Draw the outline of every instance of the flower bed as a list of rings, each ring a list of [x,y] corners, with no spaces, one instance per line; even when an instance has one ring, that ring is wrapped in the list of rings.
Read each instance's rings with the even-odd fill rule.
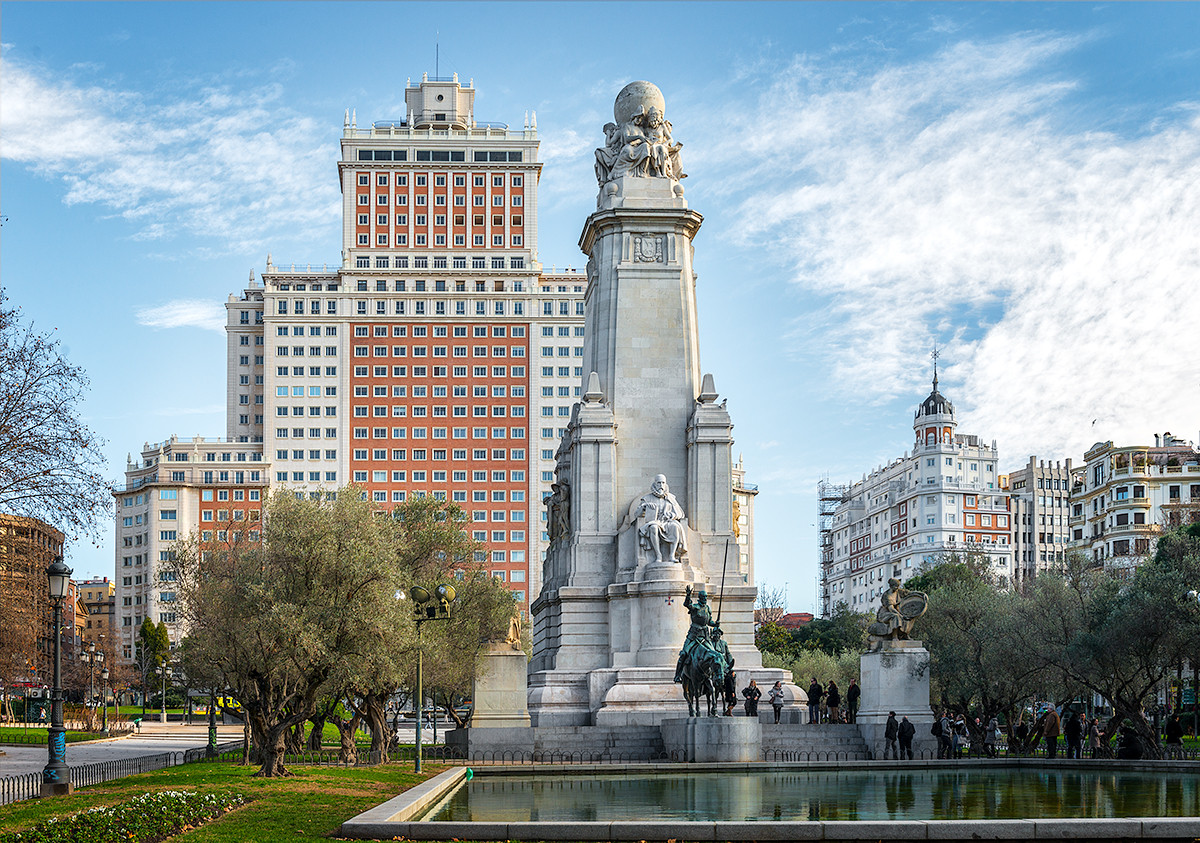
[[[80,813],[64,817],[54,817],[27,830],[0,835],[0,843],[147,843],[165,838],[214,818],[244,803],[242,794],[200,794],[182,791],[162,791],[142,795],[114,806],[93,808]]]

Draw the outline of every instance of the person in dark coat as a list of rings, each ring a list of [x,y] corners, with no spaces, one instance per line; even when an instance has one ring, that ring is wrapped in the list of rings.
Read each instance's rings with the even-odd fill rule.
[[[815,724],[820,722],[820,717],[821,701],[824,695],[824,690],[814,676],[809,687],[808,692],[809,722]]]
[[[1184,730],[1178,714],[1173,714],[1166,724],[1165,731],[1166,758],[1184,758],[1182,745]]]
[[[741,692],[745,700],[744,704],[746,716],[758,718],[758,701],[763,693],[758,687],[755,680],[751,679],[749,685]]]
[[[839,723],[841,719],[840,713],[841,697],[839,688],[834,680],[830,680],[826,688],[826,702],[828,713],[828,723]]]
[[[915,726],[905,715],[899,724],[898,729],[899,753],[901,758],[907,757],[908,761],[913,759],[912,741],[915,735]]]
[[[846,704],[847,722],[852,724],[856,722],[856,715],[858,708],[861,694],[861,690],[855,679],[851,679],[846,692]]]
[[[883,760],[887,760],[890,755],[893,760],[899,760],[899,751],[897,747],[897,742],[899,730],[899,724],[894,711],[890,711],[885,726],[884,738],[885,740],[885,748],[883,756]]]
[[[1066,744],[1068,759],[1078,759],[1082,757],[1083,726],[1079,719],[1078,713],[1072,713],[1066,721],[1063,728]]]
[[[1135,728],[1129,720],[1125,720],[1118,730],[1117,739],[1117,759],[1136,760],[1143,758],[1143,749]]]

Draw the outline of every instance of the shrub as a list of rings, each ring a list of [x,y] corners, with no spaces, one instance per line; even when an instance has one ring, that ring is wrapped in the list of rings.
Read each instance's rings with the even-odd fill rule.
[[[216,817],[244,803],[242,794],[202,794],[180,791],[162,791],[142,795],[115,806],[93,808],[74,815],[52,818],[26,830],[0,835],[0,843],[137,843],[162,839]]]

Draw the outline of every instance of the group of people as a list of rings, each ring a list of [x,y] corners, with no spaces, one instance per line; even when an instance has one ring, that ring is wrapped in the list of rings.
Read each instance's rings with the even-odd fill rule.
[[[1077,712],[1069,712],[1064,720],[1055,708],[1050,707],[1042,717],[1041,735],[1046,745],[1048,758],[1056,758],[1058,751],[1058,739],[1061,734],[1065,740],[1066,758],[1082,759],[1085,741],[1091,758],[1101,757],[1103,741],[1099,717],[1090,718]],[[1018,745],[1024,746],[1028,742],[1032,727],[1024,722],[1023,712],[1013,730],[1014,737]]]
[[[822,687],[817,678],[813,677],[808,690],[809,722],[814,724],[823,722],[828,723],[855,723],[861,692],[856,680],[851,678],[845,694],[843,711],[843,696],[835,680],[830,680],[826,686]]]
[[[969,755],[973,740],[970,727],[965,716],[960,713],[956,715],[944,709],[934,720],[931,730],[932,735],[937,738],[937,758],[942,759],[961,758],[964,753]],[[981,741],[984,754],[991,758],[997,757],[997,746],[1000,740],[1000,726],[997,718],[992,715],[985,726],[978,717],[975,721],[976,732],[981,733]]]
[[[913,759],[912,745],[916,730],[914,725],[907,716],[903,716],[898,722],[895,711],[889,711],[884,733],[885,745],[883,760]]]
[[[744,709],[747,717],[758,717],[758,702],[761,697],[762,693],[755,680],[751,679],[748,686],[741,691],[744,699]],[[776,681],[768,691],[769,702],[773,709],[774,721],[777,725],[780,721],[783,707],[786,702],[785,692],[780,681]]]

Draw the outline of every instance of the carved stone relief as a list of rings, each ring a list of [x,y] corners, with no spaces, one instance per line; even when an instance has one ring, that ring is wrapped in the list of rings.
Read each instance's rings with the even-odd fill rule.
[[[658,263],[664,262],[664,237],[660,235],[647,233],[633,235],[633,262]]]

